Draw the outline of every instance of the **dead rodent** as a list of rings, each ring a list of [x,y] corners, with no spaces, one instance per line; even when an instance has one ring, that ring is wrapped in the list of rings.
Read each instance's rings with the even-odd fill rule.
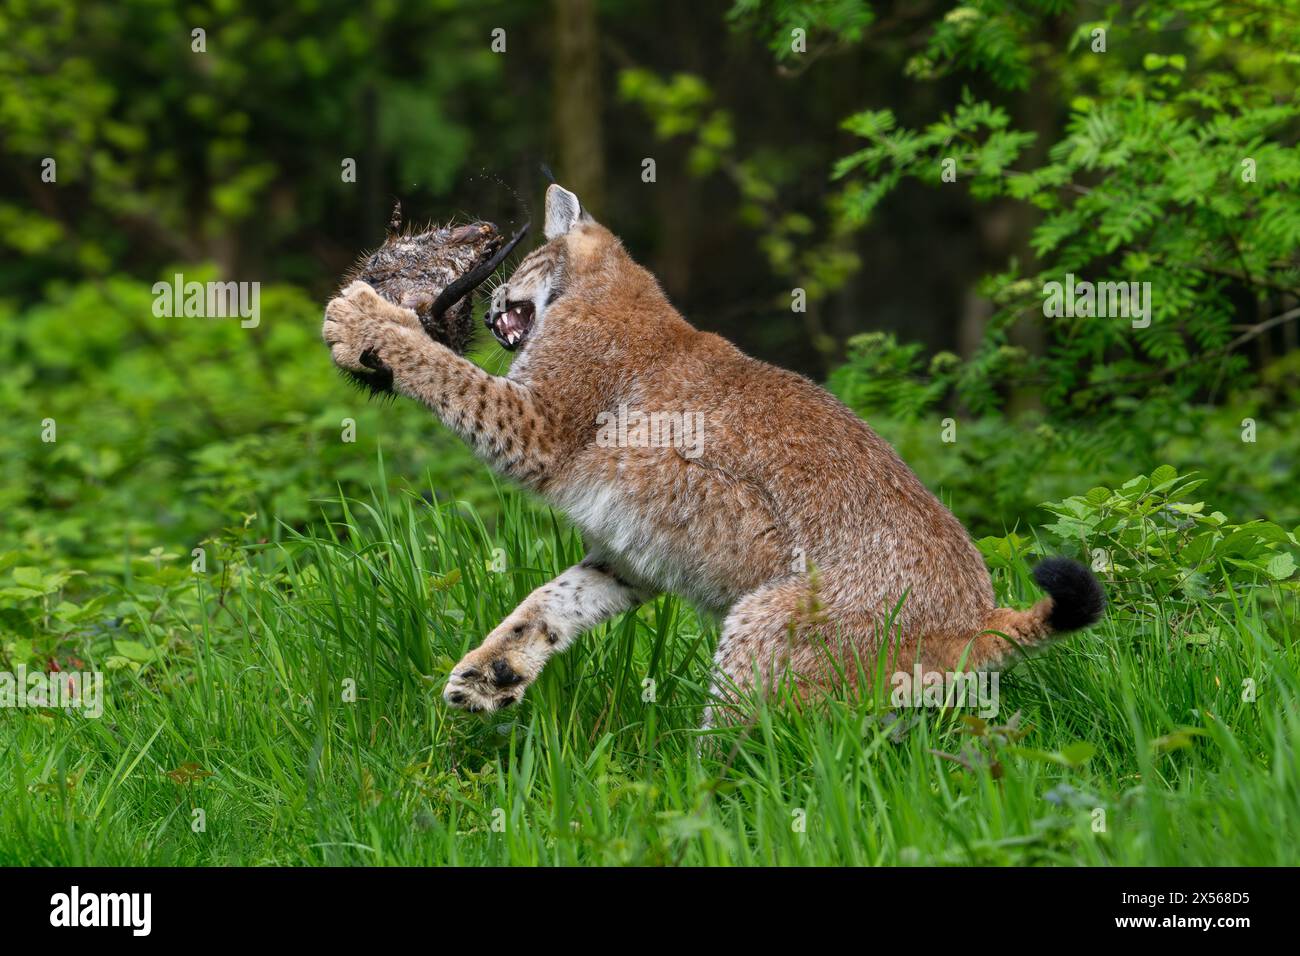
[[[526,233],[527,224],[506,243],[494,224],[485,222],[427,228],[419,232],[402,231],[400,202],[394,208],[384,243],[364,258],[344,277],[343,288],[355,280],[364,281],[390,302],[414,310],[429,337],[462,355],[470,344],[473,330],[472,291],[490,276]],[[377,366],[371,374],[352,373],[351,378],[374,393],[391,393],[391,371]]]

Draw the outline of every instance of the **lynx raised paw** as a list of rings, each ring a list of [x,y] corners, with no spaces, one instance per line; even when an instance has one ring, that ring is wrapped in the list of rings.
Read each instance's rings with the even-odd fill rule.
[[[373,371],[392,365],[384,356],[389,347],[411,341],[411,335],[423,335],[419,321],[413,311],[396,306],[384,299],[366,283],[356,280],[326,306],[322,337],[331,350],[332,360],[342,369],[357,372]]]

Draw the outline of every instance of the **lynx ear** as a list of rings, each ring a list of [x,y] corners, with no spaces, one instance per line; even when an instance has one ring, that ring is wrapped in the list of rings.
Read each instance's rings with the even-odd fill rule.
[[[582,208],[577,195],[556,184],[548,187],[545,199],[545,215],[544,236],[548,241],[566,234],[580,221],[590,221],[591,217]]]

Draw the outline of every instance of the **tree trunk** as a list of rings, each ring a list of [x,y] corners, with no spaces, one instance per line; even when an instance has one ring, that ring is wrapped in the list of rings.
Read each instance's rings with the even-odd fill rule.
[[[565,186],[578,195],[583,205],[598,219],[604,210],[604,157],[601,127],[599,41],[595,0],[554,0],[555,32],[553,71],[554,103],[554,131],[558,147],[559,167],[556,171]]]

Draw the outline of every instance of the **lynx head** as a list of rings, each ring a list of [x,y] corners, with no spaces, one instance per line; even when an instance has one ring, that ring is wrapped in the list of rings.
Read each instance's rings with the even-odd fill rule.
[[[544,234],[546,243],[528,255],[514,272],[493,294],[484,322],[504,348],[513,351],[521,348],[542,322],[546,310],[582,276],[601,267],[609,252],[619,247],[618,240],[590,216],[573,193],[553,183],[546,192]]]

